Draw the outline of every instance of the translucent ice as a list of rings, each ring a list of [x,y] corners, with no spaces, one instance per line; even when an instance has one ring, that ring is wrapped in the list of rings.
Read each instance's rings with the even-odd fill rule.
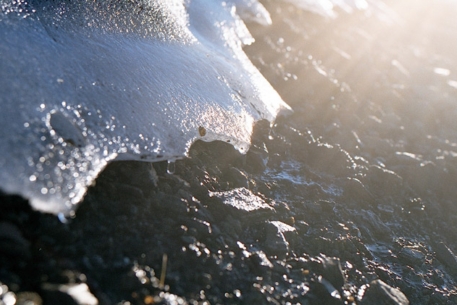
[[[242,153],[249,148],[253,123],[261,119],[274,120],[279,112],[290,109],[250,62],[241,47],[254,41],[237,12],[258,23],[269,24],[271,20],[264,7],[255,0],[220,1],[209,0],[75,1],[26,1],[0,0],[0,52],[1,56],[0,67],[0,187],[4,192],[19,194],[29,199],[35,209],[56,214],[70,215],[96,177],[109,161],[126,159],[154,161],[174,159],[185,156],[191,144],[198,139],[207,140],[229,140]]]

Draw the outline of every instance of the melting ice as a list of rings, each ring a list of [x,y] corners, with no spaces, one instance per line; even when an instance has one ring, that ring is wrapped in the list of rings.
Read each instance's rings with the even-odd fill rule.
[[[0,190],[27,197],[36,210],[70,216],[91,184],[107,163],[113,160],[142,160],[149,161],[172,160],[185,156],[191,144],[198,139],[206,141],[218,140],[229,141],[241,152],[248,151],[253,124],[262,119],[273,121],[277,115],[291,110],[249,60],[241,48],[254,41],[242,20],[256,22],[266,26],[272,23],[269,13],[258,0],[191,0],[92,1],[88,0],[74,1],[0,0],[0,55],[0,101],[2,108],[0,115]],[[332,16],[336,6],[348,11],[367,9],[369,0],[283,0],[305,9]]]
[[[156,161],[184,157],[191,144],[197,139],[230,141],[242,153],[249,148],[253,123],[262,119],[273,121],[279,112],[290,109],[246,57],[241,47],[254,41],[236,10],[246,18],[264,24],[272,23],[268,13],[261,4],[253,0],[226,2],[214,0],[173,1],[165,0],[127,2],[123,1],[2,1],[1,5],[0,26],[0,55],[0,98],[2,109],[0,117],[0,187],[4,192],[19,194],[29,199],[33,207],[44,212],[70,214],[108,161],[126,159]]]

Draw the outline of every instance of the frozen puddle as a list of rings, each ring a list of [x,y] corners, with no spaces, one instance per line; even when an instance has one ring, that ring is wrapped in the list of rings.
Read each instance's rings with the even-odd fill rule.
[[[263,6],[255,0],[220,1],[214,0],[164,1],[130,1],[72,1],[1,1],[0,28],[0,86],[2,110],[0,114],[0,188],[7,193],[18,194],[28,198],[35,209],[56,214],[70,215],[98,174],[110,160],[145,160],[150,161],[171,160],[185,156],[191,144],[198,139],[228,141],[243,153],[249,148],[253,123],[262,119],[273,121],[279,112],[290,109],[250,62],[242,50],[242,46],[253,41],[236,9],[246,18],[265,24],[271,23],[270,17]]]

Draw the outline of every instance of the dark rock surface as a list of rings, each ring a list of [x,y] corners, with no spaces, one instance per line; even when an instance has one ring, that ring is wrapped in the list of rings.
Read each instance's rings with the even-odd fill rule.
[[[369,287],[366,291],[363,299],[360,304],[363,305],[377,304],[378,305],[409,305],[409,302],[405,295],[399,290],[388,285],[380,280],[376,280],[371,282]]]

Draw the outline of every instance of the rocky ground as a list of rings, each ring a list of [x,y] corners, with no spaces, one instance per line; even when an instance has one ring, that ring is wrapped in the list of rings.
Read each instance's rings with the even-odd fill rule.
[[[188,157],[171,164],[120,162],[109,165],[89,191],[74,218],[63,222],[55,216],[32,211],[24,198],[2,194],[0,200],[0,304],[188,304],[412,304],[427,305],[456,304],[457,245],[456,214],[457,149],[454,91],[446,82],[430,73],[436,66],[457,67],[447,48],[433,58],[427,52],[425,60],[410,57],[412,44],[431,52],[423,41],[397,45],[395,41],[366,38],[363,44],[351,42],[362,27],[370,35],[382,30],[363,15],[356,20],[324,20],[310,14],[304,14],[288,6],[278,6],[275,1],[264,1],[277,27],[268,29],[250,25],[258,43],[246,50],[251,58],[295,111],[291,116],[279,119],[273,127],[263,121],[256,124],[252,149],[243,156],[225,142],[194,143]],[[347,62],[335,58],[335,46],[351,55]],[[436,32],[432,39],[447,37],[448,32]],[[405,76],[394,59],[410,72]],[[392,29],[385,28],[383,38]]]
[[[7,300],[15,297],[20,304],[63,304],[138,304],[409,304],[457,304],[454,275],[457,270],[457,260],[453,251],[455,236],[453,214],[428,201],[412,195],[404,180],[392,171],[352,158],[340,148],[313,142],[283,121],[271,131],[258,124],[254,149],[244,156],[225,143],[195,143],[188,159],[175,162],[175,173],[167,173],[168,163],[148,163],[121,162],[110,165],[87,195],[75,218],[63,224],[57,217],[31,211],[26,201],[18,197],[2,195],[0,223],[0,280],[3,284],[1,295],[5,304],[15,304]],[[77,294],[84,300],[72,300],[70,287],[81,290]]]

